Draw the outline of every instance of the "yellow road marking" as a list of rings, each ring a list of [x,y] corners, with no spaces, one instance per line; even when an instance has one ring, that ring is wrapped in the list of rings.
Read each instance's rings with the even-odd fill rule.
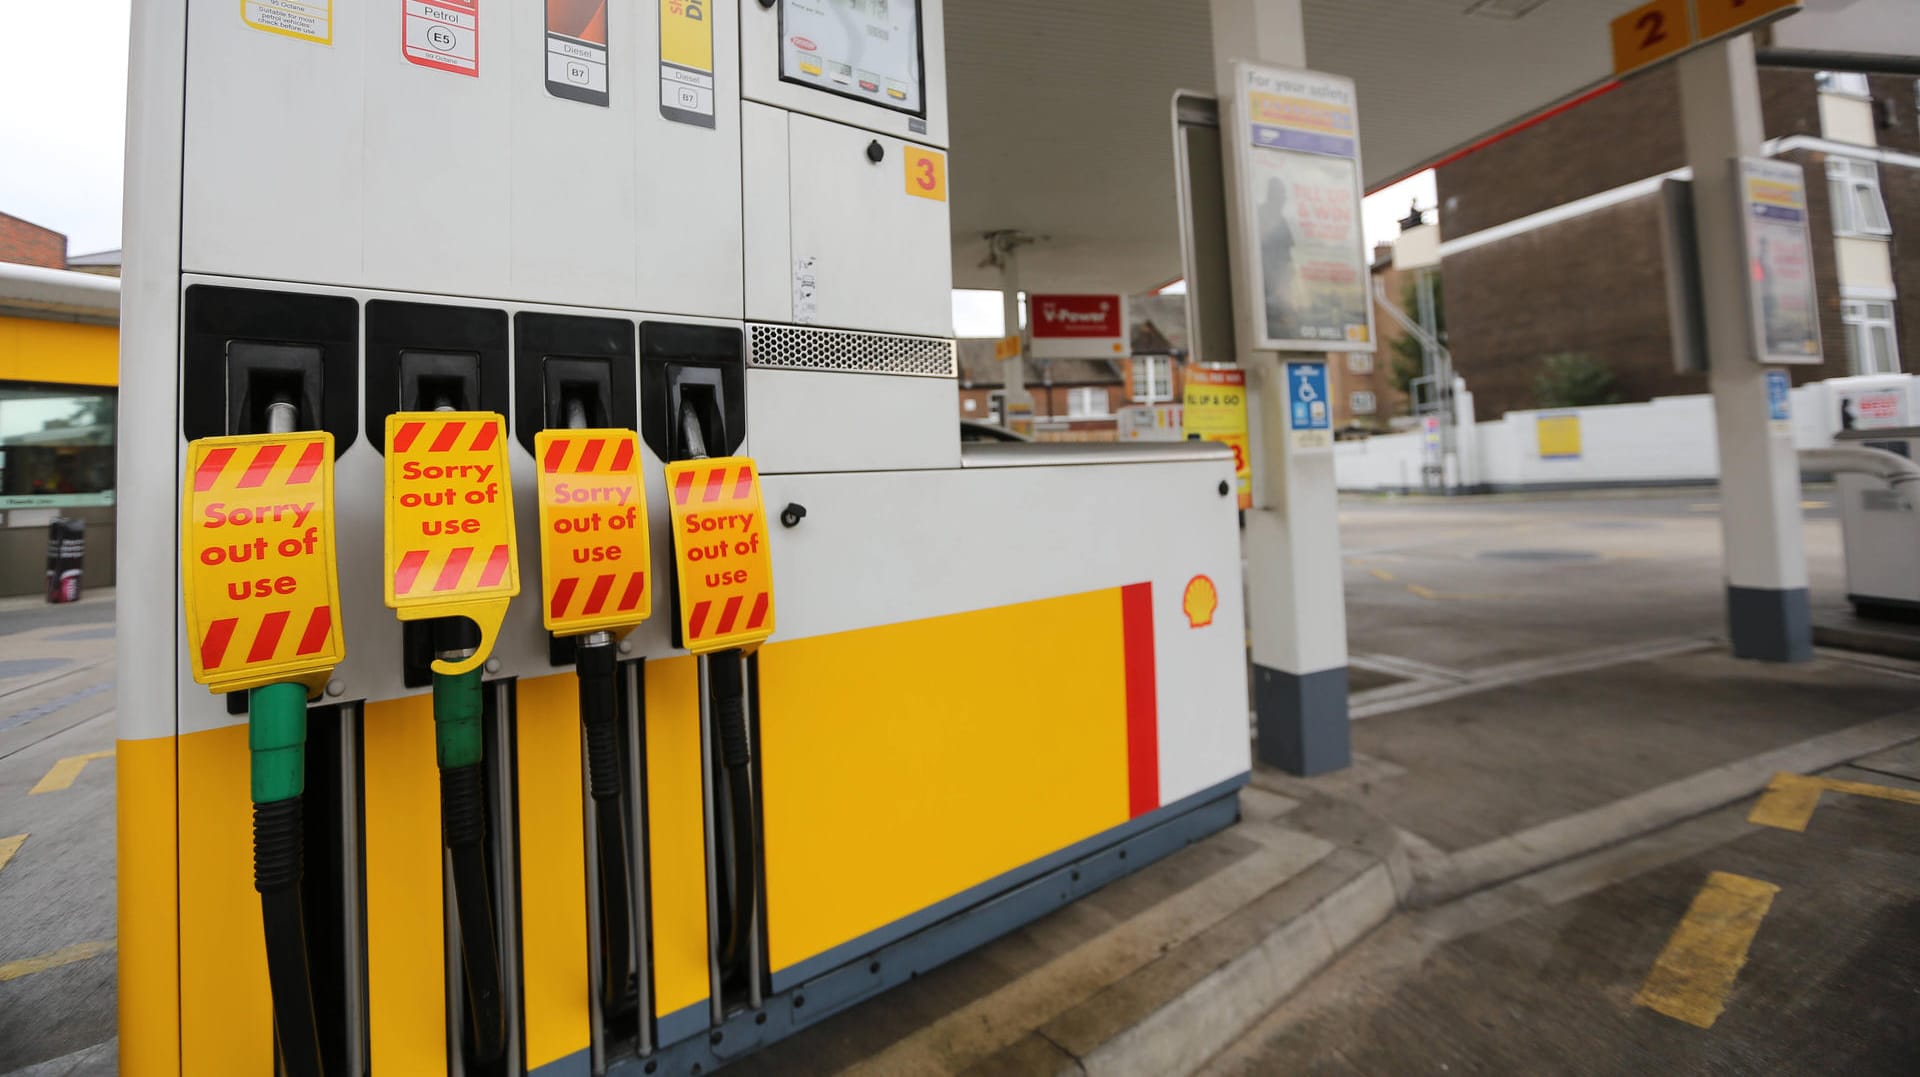
[[[1372,576],[1384,582],[1395,582],[1395,576],[1391,573],[1383,569],[1377,568],[1372,568],[1368,570]]]
[[[96,940],[72,945],[44,955],[0,964],[0,983],[6,982],[89,959],[112,949],[112,943],[102,940]]]
[[[1829,507],[1829,503],[1824,501],[1814,500],[1802,500],[1800,504],[1803,510],[1820,509]]]
[[[30,791],[28,795],[33,795],[64,790],[70,787],[79,776],[88,762],[115,756],[113,748],[101,751],[60,759]]]
[[[1417,596],[1424,599],[1433,600],[1439,597],[1438,593],[1422,585],[1416,584],[1407,584],[1406,589]]]
[[[1634,1000],[1635,1004],[1700,1028],[1710,1028],[1724,1010],[1725,999],[1746,959],[1750,945],[1780,887],[1760,880],[1718,871],[1712,873],[1657,959]]]
[[[1804,833],[1823,790],[1871,797],[1920,806],[1920,792],[1880,785],[1780,772],[1771,779],[1767,788],[1748,816],[1748,822]]]
[[[15,855],[29,835],[24,833],[0,839],[0,870],[4,869],[11,859]]]

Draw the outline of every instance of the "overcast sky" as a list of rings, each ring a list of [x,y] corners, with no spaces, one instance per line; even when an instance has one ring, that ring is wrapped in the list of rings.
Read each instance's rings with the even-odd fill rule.
[[[67,234],[71,255],[119,247],[128,41],[129,0],[0,0],[0,211]]]
[[[71,255],[120,247],[129,0],[0,0],[0,211],[67,234]],[[1368,244],[1392,238],[1412,196],[1428,207],[1434,203],[1431,173],[1424,173],[1367,199],[1365,221]],[[84,33],[84,48],[75,33]]]

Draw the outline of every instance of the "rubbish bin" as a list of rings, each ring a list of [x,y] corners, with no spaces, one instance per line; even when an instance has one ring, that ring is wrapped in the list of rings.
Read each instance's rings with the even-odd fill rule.
[[[83,559],[85,550],[85,521],[73,518],[57,517],[50,523],[46,570],[47,588],[46,598],[49,603],[68,603],[78,601],[81,596]]]

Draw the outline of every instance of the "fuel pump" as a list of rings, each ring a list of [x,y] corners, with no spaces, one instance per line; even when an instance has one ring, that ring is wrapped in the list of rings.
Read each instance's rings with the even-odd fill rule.
[[[530,312],[516,316],[518,437],[539,463],[536,485],[541,551],[544,626],[551,635],[550,661],[574,666],[585,751],[591,855],[590,978],[598,1012],[593,1045],[603,1050],[603,1029],[634,1019],[635,1043],[646,1042],[645,1023],[637,1020],[644,924],[633,902],[639,884],[638,847],[631,845],[625,803],[638,798],[637,775],[625,762],[625,745],[640,736],[638,728],[623,729],[616,643],[651,615],[650,547],[641,448],[637,427],[633,325],[632,321]]]
[[[274,1021],[282,1064],[292,1077],[317,1077],[324,1072],[303,903],[307,705],[343,657],[332,523],[334,440],[328,431],[298,431],[303,414],[298,391],[253,383],[257,416],[268,432],[196,439],[189,444],[182,522],[183,573],[194,679],[216,693],[246,693],[255,890],[259,894]]]
[[[709,456],[709,446],[739,445],[739,431],[728,429],[729,414],[739,415],[740,400],[727,395],[724,367],[664,365],[668,407],[672,408],[671,462],[665,467],[677,572],[678,635],[683,646],[698,657],[698,686],[703,733],[709,745],[708,802],[712,820],[709,868],[715,915],[710,923],[713,1019],[719,1025],[736,1006],[758,1009],[762,1000],[762,958],[759,940],[761,831],[753,762],[755,746],[747,687],[748,655],[774,631],[773,593],[766,525],[756,464],[746,456]]]
[[[442,834],[458,924],[473,1060],[484,1063],[500,1056],[507,1040],[502,999],[502,970],[486,866],[486,804],[482,723],[481,668],[496,641],[509,601],[519,591],[504,417],[492,412],[453,411],[450,398],[428,401],[445,410],[397,412],[387,416],[386,599],[402,621],[433,620],[432,704],[441,796]]]

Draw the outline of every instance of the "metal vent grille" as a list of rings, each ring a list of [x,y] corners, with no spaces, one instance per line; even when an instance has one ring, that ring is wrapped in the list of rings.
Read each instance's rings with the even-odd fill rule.
[[[749,325],[749,367],[953,378],[957,376],[956,345],[951,339],[894,335],[773,325]]]

